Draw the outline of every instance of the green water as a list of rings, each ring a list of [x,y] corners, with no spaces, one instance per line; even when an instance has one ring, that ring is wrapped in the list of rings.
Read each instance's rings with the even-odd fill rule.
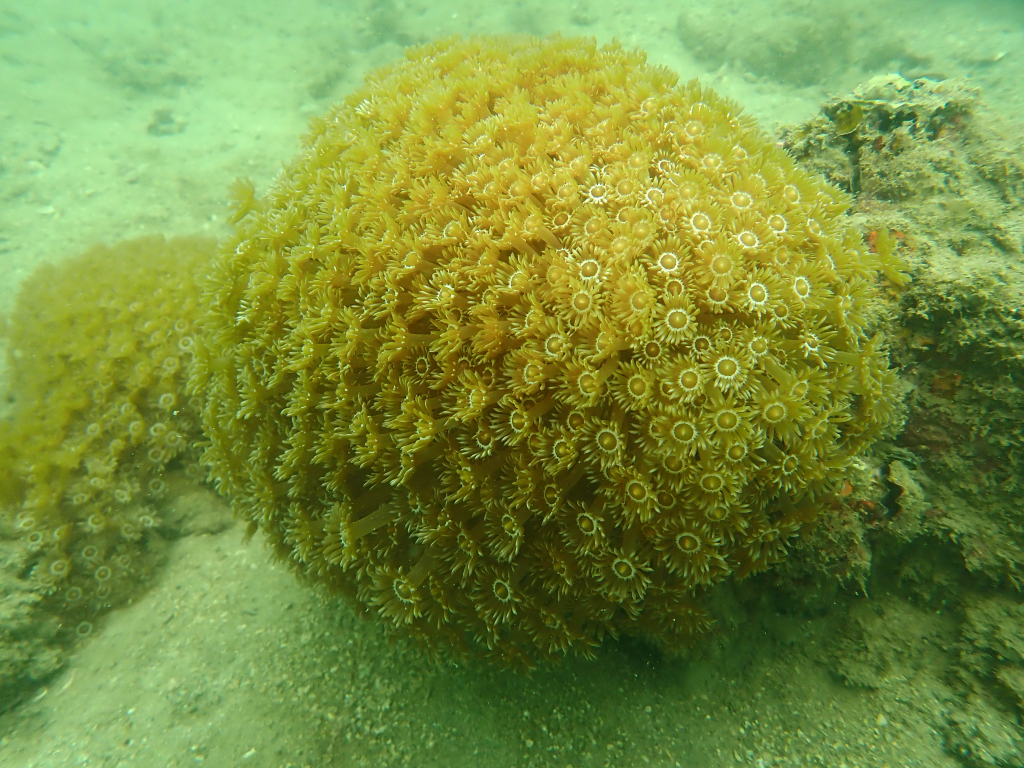
[[[1024,122],[1024,12],[1017,2],[839,2],[609,3],[296,3],[0,3],[0,315],[10,312],[22,283],[40,263],[58,263],[97,242],[111,243],[145,234],[226,236],[228,187],[236,177],[249,177],[261,193],[298,149],[308,121],[356,87],[368,70],[399,58],[406,47],[450,34],[505,33],[584,35],[646,49],[648,58],[737,101],[809,168],[842,185],[857,174],[854,221],[868,232],[897,231],[915,280],[893,303],[894,359],[906,383],[906,427],[880,443],[853,480],[857,490],[803,548],[796,543],[784,568],[719,588],[707,598],[717,625],[693,647],[667,658],[634,639],[608,640],[593,661],[575,658],[523,677],[476,662],[436,662],[412,643],[392,640],[340,598],[325,599],[273,560],[259,534],[250,542],[211,489],[174,477],[161,514],[176,521],[158,569],[130,603],[97,617],[81,640],[61,631],[61,614],[36,608],[16,563],[19,540],[8,526],[0,534],[0,665],[10,690],[0,692],[0,764],[7,766],[573,766],[1024,766],[1024,622],[1016,569],[1024,564],[1024,513],[1018,499],[1022,310],[1024,295],[1024,177],[1019,136]],[[856,142],[838,141],[821,107],[888,73],[949,87],[919,90],[903,113],[895,95],[888,115],[903,115]],[[899,133],[930,109],[928,134]],[[971,105],[963,115],[941,105],[945,93]],[[0,402],[1,430],[19,405]]]

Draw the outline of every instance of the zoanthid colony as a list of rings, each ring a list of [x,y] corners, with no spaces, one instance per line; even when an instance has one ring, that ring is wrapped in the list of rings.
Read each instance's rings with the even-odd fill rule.
[[[193,353],[200,304],[197,279],[216,247],[209,239],[148,237],[109,247],[98,246],[75,258],[38,269],[23,286],[8,326],[9,362],[14,413],[1,442],[5,474],[0,483],[0,508],[9,533],[13,531],[35,555],[30,580],[59,604],[65,616],[87,615],[126,598],[153,564],[146,538],[159,521],[152,505],[164,494],[163,470],[176,461],[198,476],[196,440],[199,428],[197,403],[183,398],[185,373]]]
[[[850,463],[893,420],[896,397],[884,339],[871,331],[879,269],[901,283],[897,265],[869,252],[845,217],[847,197],[802,171],[727,100],[645,62],[644,54],[573,38],[447,39],[408,51],[406,60],[370,74],[362,88],[313,125],[302,153],[262,200],[239,183],[236,234],[220,251],[208,289],[209,313],[190,377],[192,397],[204,396],[205,462],[238,513],[267,534],[278,554],[315,582],[349,593],[396,628],[438,646],[471,647],[516,666],[574,651],[589,654],[606,635],[640,634],[670,649],[710,623],[696,599],[709,584],[769,567],[785,555],[787,540],[815,516]]]

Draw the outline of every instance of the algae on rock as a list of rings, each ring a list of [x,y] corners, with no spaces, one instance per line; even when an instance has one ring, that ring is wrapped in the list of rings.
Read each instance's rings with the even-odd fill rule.
[[[1024,675],[1019,654],[1024,573],[1024,507],[1019,503],[1024,470],[1024,162],[1021,143],[985,112],[978,90],[963,80],[911,82],[894,75],[873,79],[850,95],[827,102],[820,117],[783,133],[782,140],[798,158],[856,195],[853,214],[871,233],[868,240],[876,250],[893,249],[911,265],[915,281],[901,291],[894,356],[908,385],[906,427],[892,444],[877,446],[874,479],[855,491],[847,505],[862,532],[845,557],[862,564],[866,543],[871,563],[867,592],[901,595],[910,611],[923,606],[955,619],[958,653],[948,655],[949,705],[942,724],[948,747],[972,765],[1021,765]],[[859,669],[857,659],[874,647],[883,647],[889,629],[884,621],[848,625],[851,643],[835,652],[837,670]],[[842,559],[841,542],[833,540],[831,549],[799,551],[796,560],[806,567],[794,577],[835,568],[823,554]],[[852,132],[842,118],[854,104],[862,117]]]

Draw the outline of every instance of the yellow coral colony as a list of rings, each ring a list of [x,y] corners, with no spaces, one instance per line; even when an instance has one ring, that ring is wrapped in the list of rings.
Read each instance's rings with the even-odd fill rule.
[[[844,219],[845,196],[801,171],[733,105],[695,83],[679,86],[670,71],[646,65],[643,54],[574,39],[482,38],[446,40],[408,51],[406,60],[371,74],[362,88],[314,125],[303,153],[262,201],[240,183],[236,236],[223,248],[208,289],[211,312],[189,385],[207,397],[203,418],[212,475],[240,514],[266,533],[280,555],[313,580],[350,593],[402,630],[436,645],[468,645],[512,664],[591,649],[606,635],[635,632],[669,648],[709,623],[694,597],[711,583],[772,565],[854,458],[893,417],[893,378],[882,341],[864,332],[874,302],[877,261]]]
[[[214,251],[213,240],[149,237],[108,247],[96,247],[78,257],[37,270],[24,285],[11,319],[9,337],[14,415],[0,442],[0,458],[5,466],[0,482],[1,515],[35,557],[31,578],[58,603],[63,618],[88,617],[132,594],[154,560],[147,539],[159,521],[152,506],[164,493],[163,469],[175,459],[198,472],[193,443],[198,436],[198,412],[183,398],[185,370],[191,358],[200,298],[196,277],[204,272]]]

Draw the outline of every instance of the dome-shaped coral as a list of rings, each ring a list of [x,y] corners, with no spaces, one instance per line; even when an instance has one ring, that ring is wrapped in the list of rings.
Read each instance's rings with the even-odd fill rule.
[[[58,264],[41,266],[24,284],[11,317],[9,331],[12,416],[0,436],[0,526],[12,530],[28,549],[32,583],[50,597],[69,630],[74,618],[89,617],[133,595],[158,558],[151,533],[160,522],[154,507],[164,495],[167,465],[182,464],[197,478],[198,401],[184,398],[185,371],[192,353],[200,304],[198,281],[216,250],[213,239],[145,237],[108,247],[98,246]]]
[[[766,567],[784,556],[787,539],[814,517],[837,477],[892,418],[895,395],[884,344],[867,333],[878,263],[843,217],[848,204],[841,193],[806,175],[731,104],[693,82],[680,88],[671,72],[646,65],[643,54],[571,39],[450,39],[409,51],[405,61],[371,74],[364,87],[314,125],[303,153],[262,201],[240,184],[236,236],[223,250],[210,284],[208,332],[198,350],[189,386],[206,397],[207,462],[238,513],[266,532],[279,554],[315,581],[348,592],[402,629],[433,643],[476,645],[509,662],[591,649],[605,634],[641,633],[669,647],[709,622],[693,597],[712,582]]]

